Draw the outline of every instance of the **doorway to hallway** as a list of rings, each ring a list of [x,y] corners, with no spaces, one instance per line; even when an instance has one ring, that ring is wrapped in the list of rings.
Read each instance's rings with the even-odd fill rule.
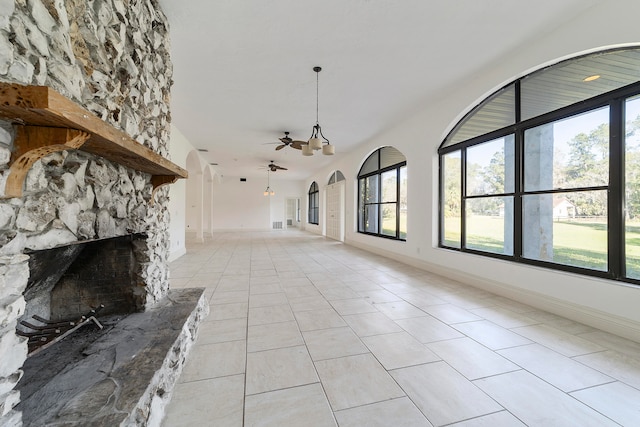
[[[285,200],[285,217],[286,226],[283,228],[299,228],[300,224],[300,198],[290,198]]]
[[[325,233],[326,237],[340,241],[344,241],[344,210],[345,188],[345,182],[344,180],[336,182],[327,186],[325,194],[326,198]]]

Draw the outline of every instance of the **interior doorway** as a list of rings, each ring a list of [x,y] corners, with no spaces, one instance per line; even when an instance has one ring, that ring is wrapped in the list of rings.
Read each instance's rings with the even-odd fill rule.
[[[285,200],[286,205],[285,208],[285,220],[286,224],[285,228],[300,228],[300,198],[289,198]]]
[[[331,177],[325,192],[325,213],[325,233],[326,237],[343,242],[345,233],[345,181],[344,176],[340,171],[336,171]]]

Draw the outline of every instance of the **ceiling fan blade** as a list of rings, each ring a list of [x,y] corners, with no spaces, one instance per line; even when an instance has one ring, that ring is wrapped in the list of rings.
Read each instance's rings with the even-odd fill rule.
[[[292,139],[288,137],[282,137],[284,138],[279,138],[280,141],[285,144],[288,144],[292,142]]]
[[[302,145],[304,145],[308,143],[305,141],[294,140],[291,144],[291,147],[298,150],[301,150]]]
[[[276,169],[283,170],[288,170],[288,169],[283,167],[277,166],[276,165]]]
[[[286,146],[287,145],[283,144],[275,148],[276,151],[280,150]]]

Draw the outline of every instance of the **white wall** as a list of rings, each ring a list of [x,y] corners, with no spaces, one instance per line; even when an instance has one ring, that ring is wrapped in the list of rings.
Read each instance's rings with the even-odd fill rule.
[[[446,134],[465,113],[486,96],[506,83],[539,67],[565,57],[603,47],[640,42],[640,36],[637,30],[637,18],[640,14],[640,2],[627,0],[604,2],[528,45],[523,46],[472,80],[462,82],[440,99],[427,100],[421,110],[395,127],[367,142],[351,153],[332,162],[331,169],[341,169],[346,178],[347,220],[345,242],[447,275],[531,304],[640,341],[640,288],[610,281],[550,270],[441,249],[437,248],[438,165],[437,149]],[[386,145],[393,145],[406,156],[408,167],[408,236],[406,242],[397,242],[356,233],[356,191],[355,178],[362,162],[373,150]],[[330,170],[324,170],[305,181],[303,205],[306,205],[306,191],[313,180],[318,182],[322,191]],[[307,230],[321,235],[323,218],[321,213],[319,226],[307,225]]]
[[[214,180],[213,187],[214,200],[213,213],[213,229],[217,231],[222,230],[264,230],[270,228],[270,214],[269,197],[262,194],[266,187],[266,182],[253,178],[247,178],[247,182],[241,182],[239,177],[225,176],[223,178]]]
[[[195,148],[176,126],[172,125],[171,130],[169,152],[172,162],[188,170],[190,176],[186,179],[181,179],[169,186],[169,198],[170,224],[169,228],[170,240],[170,250],[169,261],[175,260],[186,253],[185,241],[187,237],[203,239],[203,231],[210,231],[207,227],[211,221],[211,182],[215,173],[199,154]],[[187,235],[187,231],[193,232],[191,237]]]
[[[263,193],[267,185],[266,178],[262,179],[254,177],[248,177],[246,182],[241,182],[239,177],[232,177],[226,176],[222,179],[214,179],[213,192],[214,205],[213,210],[213,229],[217,231],[224,230],[266,230],[272,228],[272,223],[276,221],[283,221],[283,227],[286,223],[285,207],[287,198],[302,198],[302,181],[292,181],[273,179],[273,174],[269,184],[275,192],[275,196],[264,196]]]
[[[170,241],[170,253],[169,257],[170,261],[175,259],[186,253],[185,242],[186,215],[185,211],[186,195],[186,180],[181,179],[169,186],[169,209],[171,222],[169,227]],[[195,149],[179,130],[178,128],[172,125],[169,147],[169,151],[172,162],[186,169],[186,160],[189,152]]]
[[[197,151],[193,150],[188,154],[186,162],[189,177],[186,183],[186,202],[185,206],[186,226],[186,232],[187,238],[199,241],[203,241],[204,237],[203,230],[204,206],[204,182],[203,163]]]

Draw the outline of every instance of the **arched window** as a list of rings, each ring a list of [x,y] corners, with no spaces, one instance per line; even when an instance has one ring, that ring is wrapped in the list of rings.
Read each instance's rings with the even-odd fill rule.
[[[387,146],[379,149],[372,153],[365,161],[358,174],[358,232],[373,235],[401,240],[406,240],[407,228],[406,216],[407,212],[407,197],[406,188],[407,184],[406,165],[406,158],[402,153],[393,147]]]
[[[317,184],[314,180],[309,189],[308,196],[309,203],[308,214],[308,222],[312,224],[319,224],[318,216],[319,206],[319,189]]]
[[[640,251],[635,243],[640,237],[640,48],[624,48],[595,53],[563,61],[536,71],[513,82],[484,100],[456,125],[439,148],[440,168],[440,220],[439,243],[442,247],[595,276],[640,283]]]
[[[337,182],[343,181],[346,179],[345,178],[341,171],[338,170],[333,173],[332,173],[330,178],[328,182],[328,185],[331,185]]]

